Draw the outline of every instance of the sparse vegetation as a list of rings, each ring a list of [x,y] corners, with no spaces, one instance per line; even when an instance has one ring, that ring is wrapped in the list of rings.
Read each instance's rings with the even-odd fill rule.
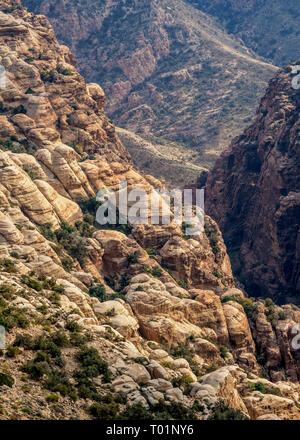
[[[206,235],[208,239],[213,252],[216,256],[220,251],[219,242],[219,234],[216,226],[215,225],[211,225],[205,224],[204,228],[205,232]]]
[[[91,297],[95,297],[99,299],[100,302],[103,302],[108,300],[109,298],[109,296],[107,295],[105,286],[102,284],[98,284],[89,288],[89,294]]]
[[[163,270],[158,266],[154,266],[156,267],[151,268],[144,266],[144,272],[147,273],[151,274],[152,276],[160,278],[159,277],[163,274]]]
[[[0,387],[4,385],[5,385],[11,388],[14,384],[14,379],[11,375],[3,373],[0,372]]]
[[[12,260],[5,258],[4,259],[0,259],[0,270],[1,270],[5,272],[12,273],[16,273],[17,271],[14,263]]]
[[[219,347],[220,354],[223,359],[226,359],[227,357],[228,351],[226,347],[222,346]]]
[[[214,405],[213,413],[209,416],[209,420],[246,420],[247,418],[241,411],[230,408],[222,399],[219,399],[219,400],[215,406]]]

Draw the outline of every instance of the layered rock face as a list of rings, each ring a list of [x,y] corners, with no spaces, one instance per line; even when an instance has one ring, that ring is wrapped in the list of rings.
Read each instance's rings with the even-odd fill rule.
[[[181,0],[121,1],[113,2],[109,1],[99,2],[92,1],[46,0],[42,1],[26,0],[25,5],[34,12],[46,14],[56,30],[59,41],[70,46],[76,55],[79,70],[89,81],[98,82],[102,85],[108,97],[107,112],[117,125],[140,135],[153,143],[162,155],[154,161],[150,149],[124,138],[136,164],[143,169],[158,173],[169,181],[174,167],[173,182],[184,186],[184,182],[196,180],[195,172],[191,177],[191,163],[207,168],[213,164],[217,156],[252,118],[254,109],[269,80],[275,71],[275,67],[258,58],[237,40],[225,33],[212,18]],[[177,164],[172,159],[170,172],[164,165],[165,150],[172,150]],[[137,146],[144,153],[136,154]]]
[[[292,350],[293,328],[299,321],[299,309],[286,306],[281,308],[261,301],[254,302],[235,286],[228,255],[218,226],[210,217],[205,217],[205,233],[191,238],[177,224],[124,226],[119,224],[100,228],[95,222],[96,194],[99,189],[114,189],[117,194],[119,183],[126,180],[130,188],[159,189],[163,185],[150,175],[144,175],[134,168],[129,156],[104,113],[105,96],[99,85],[85,83],[74,67],[74,58],[67,48],[58,44],[47,18],[26,12],[20,2],[0,1],[0,25],[1,63],[6,69],[6,83],[0,91],[1,126],[0,161],[0,327],[6,331],[6,347],[0,351],[0,419],[45,419],[134,418],[138,415],[145,418],[218,418],[221,412],[232,419],[266,418],[299,419],[299,364],[296,350]]]
[[[300,256],[299,227],[300,201],[299,182],[300,165],[298,128],[299,124],[299,92],[292,87],[292,79],[296,76],[292,72],[292,66],[280,71],[271,82],[258,110],[255,123],[233,142],[229,150],[220,157],[208,179],[206,191],[206,210],[218,223],[223,233],[237,271],[247,287],[248,293],[253,296],[271,296],[282,302],[288,300],[299,302],[300,283],[299,272]]]

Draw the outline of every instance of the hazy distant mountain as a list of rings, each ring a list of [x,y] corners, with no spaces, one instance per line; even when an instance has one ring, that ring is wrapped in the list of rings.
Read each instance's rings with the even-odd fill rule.
[[[247,46],[251,48],[260,55],[269,59],[275,64],[281,66],[285,65],[300,58],[300,6],[299,1],[291,0],[188,0],[191,4],[212,15],[218,18],[225,27],[227,31],[241,38]]]

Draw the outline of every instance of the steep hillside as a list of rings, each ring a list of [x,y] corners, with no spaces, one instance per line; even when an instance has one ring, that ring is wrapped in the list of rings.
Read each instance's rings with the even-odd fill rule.
[[[134,163],[146,173],[149,173],[158,179],[163,177],[168,187],[180,188],[184,188],[187,184],[196,182],[203,173],[207,174],[206,168],[197,163],[197,153],[174,142],[158,139],[151,142],[144,139],[140,136],[122,128],[117,128],[116,131],[122,142],[132,156]]]
[[[25,4],[31,10],[46,14],[52,23],[61,42],[70,46],[76,55],[79,70],[87,80],[101,83],[108,98],[107,112],[112,120],[121,127],[134,132],[155,143],[165,143],[169,140],[179,143],[179,147],[191,148],[197,153],[193,162],[203,167],[210,167],[218,155],[229,143],[251,120],[259,98],[264,92],[267,82],[275,71],[274,67],[255,57],[248,49],[235,39],[228,36],[213,19],[181,0],[129,0],[94,2],[96,1],[46,0],[40,1],[26,0]],[[182,177],[188,181],[188,174]],[[184,160],[181,164],[184,173]]]
[[[228,32],[242,39],[246,46],[252,49],[258,54],[268,59],[276,65],[281,66],[285,66],[299,57],[300,34],[299,30],[300,24],[300,18],[299,3],[294,0],[188,0],[189,3],[203,11],[208,13],[218,18]]]
[[[132,165],[128,155],[103,111],[105,99],[102,89],[97,84],[86,84],[74,67],[74,59],[68,48],[59,45],[46,18],[27,13],[19,3],[0,0],[0,65],[5,67],[7,80],[0,90],[0,327],[6,331],[6,343],[0,352],[0,419],[189,419],[299,419],[299,353],[292,343],[292,330],[300,321],[298,308],[287,305],[280,308],[269,301],[255,301],[235,287],[230,263],[221,234],[215,222],[205,216],[205,233],[190,238],[178,225],[116,225],[102,230],[95,222],[96,192],[104,188],[117,190],[119,182],[127,180],[130,188],[162,188],[161,183],[151,176],[141,175]]]
[[[220,225],[234,262],[235,269],[247,286],[249,294],[257,296],[273,296],[280,301],[292,300],[299,304],[300,286],[300,243],[299,239],[300,193],[299,109],[300,101],[299,91],[292,88],[292,66],[281,71],[271,82],[258,110],[255,123],[244,132],[218,160],[208,179],[206,196],[207,200],[206,210]]]

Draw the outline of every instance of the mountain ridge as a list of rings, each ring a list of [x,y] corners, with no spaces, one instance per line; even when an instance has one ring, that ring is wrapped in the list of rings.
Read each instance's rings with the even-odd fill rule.
[[[38,2],[26,0],[25,4],[36,12],[42,12],[48,15],[58,35],[60,41],[71,46],[78,60],[78,68],[87,80],[101,83],[108,98],[107,112],[116,125],[133,132],[154,143],[160,139],[177,143],[196,155],[194,162],[207,169],[211,167],[218,155],[249,122],[268,81],[277,68],[266,63],[238,41],[228,35],[217,25],[215,20],[180,0],[151,0],[147,6],[142,0],[97,3],[89,1],[85,3],[53,0]]]
[[[187,0],[193,5],[217,18],[219,21],[229,33],[241,39],[244,43],[258,54],[269,60],[276,65],[281,66],[285,66],[299,57],[299,33],[300,15],[297,8],[297,3],[291,0],[284,1],[280,0],[271,1],[269,0],[254,0],[250,1],[232,0]]]

